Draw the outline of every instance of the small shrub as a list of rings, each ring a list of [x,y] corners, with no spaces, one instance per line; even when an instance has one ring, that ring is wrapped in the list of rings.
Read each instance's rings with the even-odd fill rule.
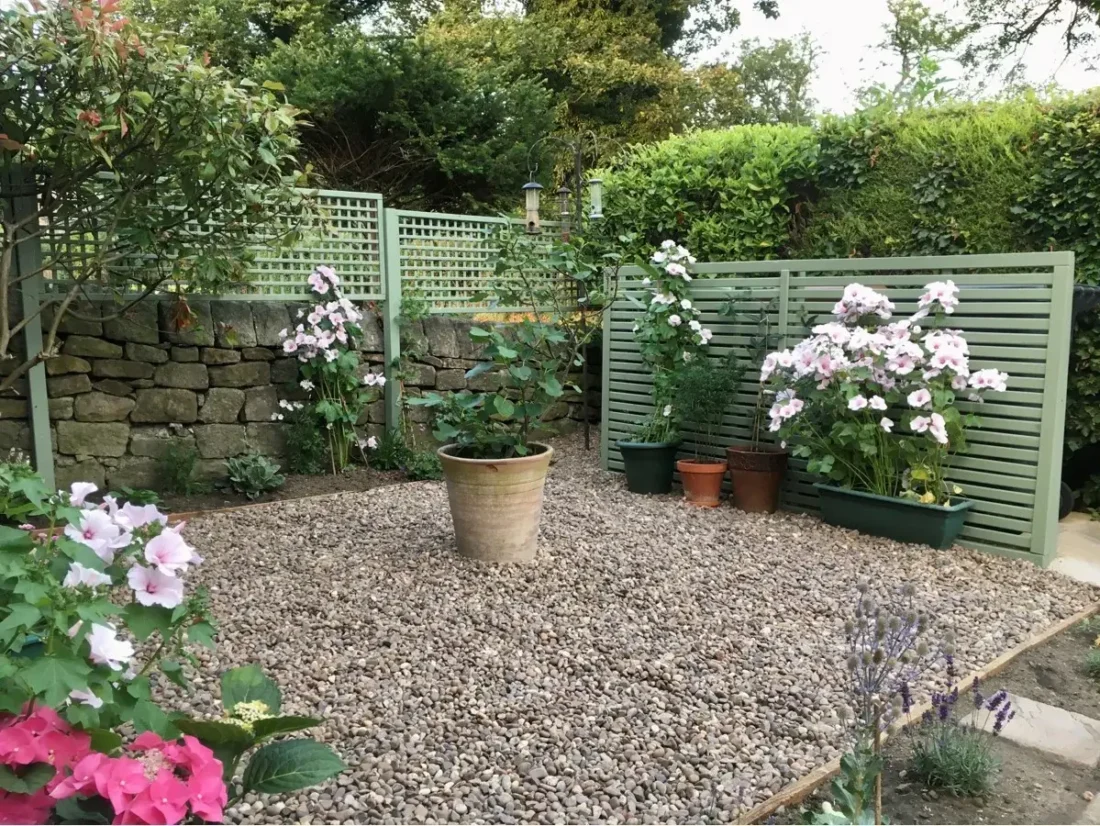
[[[36,473],[25,454],[17,448],[12,448],[0,463],[0,512],[13,522],[18,523],[25,521],[25,517],[35,508],[20,488],[20,482],[34,478]]]
[[[408,478],[415,481],[426,480],[437,480],[443,477],[441,462],[435,451],[429,450],[408,451],[404,468]]]
[[[1085,670],[1088,675],[1095,679],[1100,679],[1100,649],[1093,649],[1088,654],[1085,661]]]
[[[992,788],[1000,768],[1000,760],[993,754],[989,735],[975,728],[962,725],[956,715],[956,707],[960,694],[956,684],[953,660],[947,657],[950,690],[943,692],[933,692],[932,708],[923,715],[920,723],[912,732],[913,741],[909,769],[910,776],[930,789],[941,790],[960,796],[974,797],[988,793]],[[983,697],[979,681],[975,680],[972,693],[975,708],[994,716],[993,735],[999,735],[1003,727],[1016,714],[1003,688],[988,699]]]
[[[195,447],[178,441],[172,441],[160,462],[159,473],[163,490],[171,494],[188,495],[206,492],[210,488],[207,484],[197,479],[199,456]]]
[[[392,429],[385,432],[378,440],[377,448],[370,455],[370,465],[377,470],[390,471],[399,470],[406,466],[410,451],[406,438],[400,429]]]
[[[226,464],[230,483],[234,490],[253,500],[264,494],[282,487],[286,480],[279,472],[280,466],[262,453],[253,451],[243,456],[227,459]]]
[[[137,505],[155,505],[160,504],[161,498],[158,493],[152,490],[123,486],[116,490],[112,491],[108,494],[119,501],[125,501]]]
[[[317,475],[325,473],[328,466],[328,445],[316,415],[310,407],[300,406],[294,408],[289,415],[289,427],[286,456],[288,471],[296,474]]]

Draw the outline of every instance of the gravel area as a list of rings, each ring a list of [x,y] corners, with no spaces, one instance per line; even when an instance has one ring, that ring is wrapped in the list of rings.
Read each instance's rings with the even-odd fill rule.
[[[206,659],[207,673],[256,660],[282,685],[288,712],[317,714],[326,723],[314,733],[340,751],[350,770],[323,787],[284,798],[249,799],[228,813],[234,822],[349,822],[725,822],[839,752],[845,741],[835,710],[845,703],[841,635],[858,579],[868,578],[881,593],[912,581],[937,630],[953,631],[964,674],[1097,598],[1098,591],[1030,565],[958,549],[943,553],[859,536],[798,515],[748,516],[724,507],[712,511],[689,508],[675,496],[650,498],[628,494],[618,476],[596,470],[597,451],[585,455],[575,441],[563,441],[548,484],[538,560],[523,567],[488,567],[456,557],[443,483],[418,483],[269,505],[195,520],[186,534],[207,558],[195,579],[209,587],[221,628],[217,653]],[[208,675],[189,700],[197,711],[213,711],[217,681]]]

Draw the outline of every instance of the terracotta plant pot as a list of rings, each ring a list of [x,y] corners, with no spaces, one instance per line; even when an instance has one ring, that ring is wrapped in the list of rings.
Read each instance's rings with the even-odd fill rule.
[[[776,446],[763,444],[756,446],[746,444],[727,447],[727,458],[732,484],[731,502],[737,509],[753,513],[774,513],[778,507],[780,490],[788,461],[788,451]]]
[[[447,483],[450,508],[458,552],[463,556],[484,561],[506,563],[531,561],[536,552],[545,481],[553,451],[550,446],[531,442],[532,455],[507,459],[471,459],[452,455],[453,445],[443,446],[437,451]]]
[[[648,494],[666,494],[670,492],[673,480],[673,474],[679,442],[658,443],[633,442],[626,440],[618,440],[616,445],[622,457],[628,490],[633,493]]]
[[[710,459],[688,459],[676,461],[676,469],[680,474],[686,501],[690,504],[701,507],[716,507],[720,504],[721,488],[727,467],[726,461]]]

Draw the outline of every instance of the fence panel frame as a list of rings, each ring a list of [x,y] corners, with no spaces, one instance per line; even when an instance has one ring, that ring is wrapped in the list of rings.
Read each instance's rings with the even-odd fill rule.
[[[793,320],[799,301],[798,292],[809,280],[823,288],[821,302],[833,303],[844,285],[864,278],[873,285],[875,277],[912,278],[914,284],[884,286],[886,293],[920,290],[915,282],[954,278],[976,289],[975,280],[989,278],[990,285],[975,304],[991,304],[968,316],[965,302],[958,316],[986,331],[973,334],[981,342],[971,348],[986,355],[974,359],[996,362],[1008,347],[998,341],[1003,334],[1019,329],[1026,340],[1013,344],[1018,362],[1000,365],[1010,373],[1009,393],[984,404],[982,418],[998,422],[988,431],[972,430],[974,449],[959,458],[956,469],[972,478],[962,484],[983,497],[985,508],[979,526],[969,525],[972,541],[962,541],[1006,556],[1024,558],[1046,567],[1054,558],[1057,546],[1057,523],[1071,332],[1074,256],[1072,252],[859,259],[782,260],[755,262],[719,262],[696,265],[695,273],[716,278],[696,278],[691,285],[693,301],[715,303],[718,293],[738,286],[741,279],[775,277],[782,309],[781,347],[789,347],[802,333]],[[645,368],[631,364],[637,346],[626,329],[626,317],[639,311],[625,299],[625,292],[645,289],[637,281],[623,284],[623,295],[604,319],[601,460],[604,470],[612,469],[611,432],[636,417],[646,383]],[[997,315],[996,300],[1012,302],[1018,292],[1020,300],[1010,305],[1019,317]],[[1003,479],[996,468],[1008,462],[1018,463],[1019,478]],[[641,269],[624,267],[623,280],[642,277]],[[1035,313],[1027,313],[1031,293],[1043,299]],[[1030,513],[1030,532],[1018,531],[1025,512]],[[782,505],[787,509],[810,510],[789,500]],[[806,472],[792,466],[792,480]],[[744,404],[739,399],[731,412]],[[994,286],[1001,277],[1004,288]],[[616,388],[616,368],[621,377]]]

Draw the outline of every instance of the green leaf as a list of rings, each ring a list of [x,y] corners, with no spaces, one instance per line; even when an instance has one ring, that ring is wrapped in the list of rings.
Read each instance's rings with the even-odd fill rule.
[[[131,720],[137,733],[141,733],[145,731],[152,731],[166,739],[173,739],[179,736],[179,731],[165,712],[156,704],[148,700],[139,700],[135,705],[131,713]]]
[[[57,801],[54,808],[54,814],[62,823],[79,824],[108,824],[111,820],[110,805],[105,799],[97,797],[90,799],[77,796],[73,796]]]
[[[125,684],[126,693],[136,700],[148,700],[151,696],[151,682],[148,676],[139,676]]]
[[[281,709],[281,693],[276,683],[265,675],[257,664],[252,664],[228,670],[221,677],[223,707],[227,713],[231,713],[237,704],[244,702],[261,701],[267,705],[269,713],[278,714]]]
[[[87,678],[92,669],[85,661],[64,655],[48,654],[30,662],[22,671],[22,678],[34,693],[42,698],[46,704],[56,708],[66,700],[71,691],[87,688]]]
[[[187,637],[189,642],[198,644],[210,649],[215,649],[215,642],[214,638],[216,631],[215,627],[209,622],[202,621],[192,624],[187,630]]]
[[[276,742],[266,745],[256,751],[245,770],[242,781],[244,790],[269,794],[290,792],[318,784],[338,774],[345,769],[345,765],[330,748],[311,739],[299,739]]]
[[[308,717],[288,715],[257,720],[253,723],[253,731],[257,739],[264,739],[281,734],[307,729],[321,724],[320,720]]]
[[[17,794],[32,794],[46,785],[56,775],[56,769],[48,763],[42,762],[34,762],[21,767],[17,771],[6,765],[0,765],[0,789]]]
[[[23,580],[15,585],[14,593],[23,596],[26,602],[34,604],[40,604],[44,602],[49,594],[49,589],[46,585],[30,580]]]
[[[263,88],[275,91],[283,92],[287,89],[282,83],[271,80],[265,80],[262,84]]]
[[[124,610],[126,625],[139,641],[147,640],[154,632],[159,632],[163,638],[167,639],[171,632],[172,626],[172,610],[159,606],[144,606],[135,602],[127,605]]]
[[[171,659],[162,659],[160,663],[161,670],[169,680],[184,689],[190,689],[190,685],[186,677],[183,672],[182,664],[175,660]]]
[[[515,405],[505,397],[501,395],[494,395],[492,398],[493,407],[497,415],[506,419],[511,418],[515,412]]]
[[[562,385],[556,377],[551,376],[539,384],[548,395],[554,398],[560,397],[564,391]]]
[[[491,362],[481,362],[466,371],[465,376],[468,379],[474,378],[488,372],[494,368],[494,364]]]
[[[5,550],[13,550],[24,551],[29,550],[33,547],[33,543],[30,532],[7,526],[0,526],[0,549]]]
[[[86,732],[90,735],[91,741],[91,747],[94,751],[109,755],[114,753],[121,748],[123,741],[122,737],[118,734],[108,729],[93,729]]]
[[[20,602],[12,605],[8,615],[0,624],[0,643],[9,643],[22,628],[31,628],[42,616],[41,611],[35,606]]]
[[[488,339],[493,335],[488,331],[482,328],[477,327],[473,327],[469,330],[469,334],[472,339]]]

